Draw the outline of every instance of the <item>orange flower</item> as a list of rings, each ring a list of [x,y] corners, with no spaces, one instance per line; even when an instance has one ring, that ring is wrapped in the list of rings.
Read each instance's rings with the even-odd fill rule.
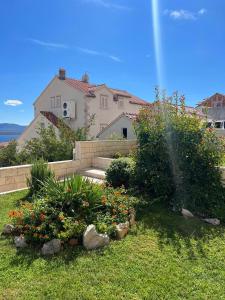
[[[46,217],[42,212],[40,215],[40,221],[44,222],[43,221],[47,218]]]
[[[114,219],[118,216],[115,215],[113,215],[112,218]]]
[[[118,224],[115,222],[113,222],[112,225],[116,226]]]
[[[68,186],[67,192],[70,193],[72,192],[72,189],[69,187]]]
[[[127,207],[123,204],[120,204],[119,207],[120,208],[124,208]]]
[[[63,215],[59,215],[58,218],[61,222],[62,221],[64,220],[64,216]]]
[[[101,201],[103,205],[106,205],[107,200],[106,196],[102,196]]]
[[[121,196],[121,192],[120,191],[116,191],[115,190],[114,195],[119,196]]]
[[[124,214],[128,214],[128,210],[124,210],[123,212]]]

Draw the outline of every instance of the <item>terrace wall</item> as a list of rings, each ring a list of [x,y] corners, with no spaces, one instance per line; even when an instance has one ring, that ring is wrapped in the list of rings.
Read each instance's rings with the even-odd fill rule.
[[[54,162],[48,164],[51,170],[53,170],[58,179],[62,179],[63,178],[71,175],[77,173],[83,169],[91,167],[96,164],[95,158],[99,156],[110,157],[119,152],[124,155],[129,153],[130,150],[136,147],[136,141],[128,140],[121,140],[117,141],[113,140],[114,141],[84,141],[76,142],[74,152],[74,160]],[[27,179],[30,175],[31,165],[20,165],[22,166],[17,166],[0,168],[0,192],[6,192],[26,188],[27,186]]]

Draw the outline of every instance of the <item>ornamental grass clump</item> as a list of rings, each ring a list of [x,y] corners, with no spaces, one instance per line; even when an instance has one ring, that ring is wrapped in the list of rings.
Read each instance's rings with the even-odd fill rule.
[[[43,186],[44,182],[50,178],[52,178],[54,177],[54,173],[49,169],[48,164],[47,162],[42,159],[40,159],[35,161],[34,161],[31,168],[31,173],[29,178],[27,178],[27,185],[29,189],[29,197],[32,197],[41,193]]]

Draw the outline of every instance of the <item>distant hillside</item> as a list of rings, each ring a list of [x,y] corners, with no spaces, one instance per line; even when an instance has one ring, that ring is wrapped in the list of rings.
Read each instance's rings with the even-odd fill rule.
[[[16,124],[4,123],[0,123],[0,134],[13,134],[11,133],[15,134],[15,133],[19,134],[23,132],[25,130],[26,126],[24,126]]]

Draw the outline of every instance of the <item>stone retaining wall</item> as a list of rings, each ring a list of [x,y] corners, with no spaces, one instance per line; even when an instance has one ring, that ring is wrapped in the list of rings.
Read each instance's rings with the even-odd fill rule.
[[[31,165],[20,165],[22,166],[17,166],[2,168],[0,168],[0,192],[5,192],[13,190],[22,189],[27,187],[27,186],[26,182],[30,175]],[[67,161],[53,162],[48,164],[50,168],[54,172],[58,179],[71,175],[75,173],[79,170],[83,168],[89,167],[90,165],[80,161],[76,161],[70,160],[72,161]]]
[[[76,143],[75,152],[75,159],[84,159],[91,160],[95,157],[111,157],[116,153],[120,153],[124,155],[126,155],[137,147],[137,144],[136,140],[108,140],[106,141],[90,141],[80,142]]]
[[[126,141],[86,141],[76,142],[74,154],[74,160],[67,161],[53,162],[48,164],[50,168],[54,171],[56,175],[59,179],[73,174],[78,172],[83,169],[91,167],[94,163],[94,158],[98,156],[102,156],[109,157],[113,155],[117,152],[124,154],[128,154],[130,149],[136,146],[136,141]],[[6,192],[25,188],[27,187],[26,183],[27,179],[30,175],[31,165],[20,165],[22,166],[17,166],[0,168],[0,192]]]

